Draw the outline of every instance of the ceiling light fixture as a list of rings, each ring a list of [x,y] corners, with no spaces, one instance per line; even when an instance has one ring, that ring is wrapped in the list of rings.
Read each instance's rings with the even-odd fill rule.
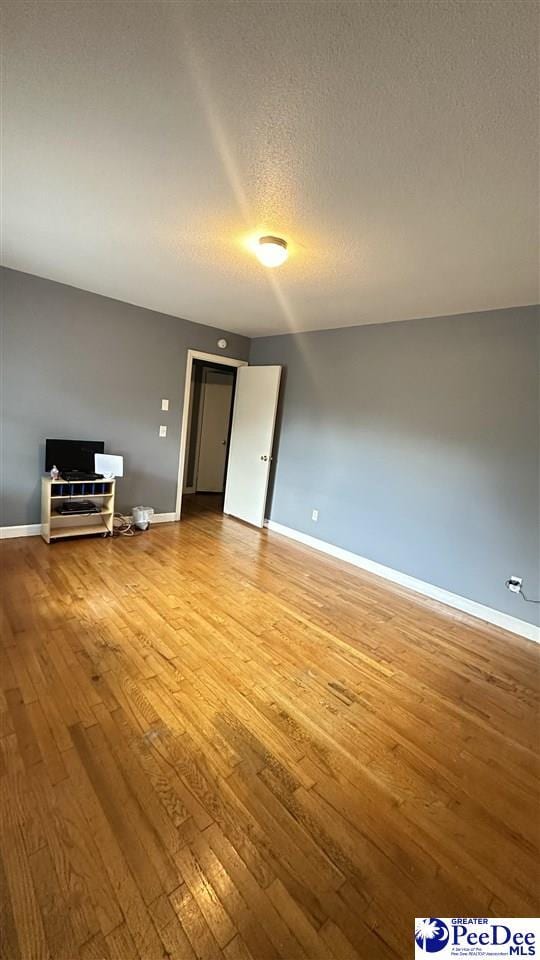
[[[259,239],[255,252],[260,262],[267,267],[275,267],[280,265],[288,258],[287,243],[283,238],[271,236],[264,236]]]

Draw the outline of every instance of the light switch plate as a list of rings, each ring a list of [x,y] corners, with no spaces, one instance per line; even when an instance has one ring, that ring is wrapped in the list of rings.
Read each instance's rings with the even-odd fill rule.
[[[162,399],[161,402],[161,410],[164,411],[168,411],[169,409],[169,400],[167,399]]]
[[[167,426],[165,425],[160,425],[159,430],[159,437],[166,437],[167,435]]]

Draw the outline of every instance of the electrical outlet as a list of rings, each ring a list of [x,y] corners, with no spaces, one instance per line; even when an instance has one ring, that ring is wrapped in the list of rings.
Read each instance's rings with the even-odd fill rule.
[[[314,522],[318,522],[319,514],[319,513],[318,509],[313,509],[312,512],[312,521]]]
[[[159,430],[159,437],[162,438],[167,436],[167,426],[165,425],[160,425]]]
[[[162,399],[161,402],[161,410],[164,411],[168,411],[169,409],[169,400],[167,399]]]
[[[520,593],[522,586],[523,578],[513,575],[508,578],[506,582],[507,587],[511,592]]]

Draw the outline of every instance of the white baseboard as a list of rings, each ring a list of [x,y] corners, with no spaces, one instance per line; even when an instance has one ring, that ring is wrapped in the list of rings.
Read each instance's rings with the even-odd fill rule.
[[[41,524],[20,525],[16,525],[0,527],[0,539],[5,539],[34,536],[40,535],[41,529]],[[152,523],[161,523],[172,522],[176,520],[176,515],[173,511],[168,513],[155,513],[152,519]]]
[[[0,539],[5,539],[40,535],[41,529],[41,523],[36,524],[24,525],[17,525],[0,527]]]
[[[453,593],[361,556],[339,547],[270,520],[266,520],[265,525],[269,530],[391,581],[406,588],[492,624],[536,642],[540,644],[540,628],[527,622]]]
[[[155,513],[151,519],[151,523],[164,523],[176,521],[177,517],[175,512],[170,512],[166,513]]]

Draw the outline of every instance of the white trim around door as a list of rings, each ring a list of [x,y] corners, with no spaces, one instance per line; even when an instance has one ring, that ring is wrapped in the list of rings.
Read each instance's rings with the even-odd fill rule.
[[[176,506],[176,521],[180,520],[183,491],[183,484],[189,416],[189,405],[193,360],[200,360],[236,368],[249,365],[248,361],[236,359],[189,349],[187,353],[184,396],[182,412],[177,489]]]

